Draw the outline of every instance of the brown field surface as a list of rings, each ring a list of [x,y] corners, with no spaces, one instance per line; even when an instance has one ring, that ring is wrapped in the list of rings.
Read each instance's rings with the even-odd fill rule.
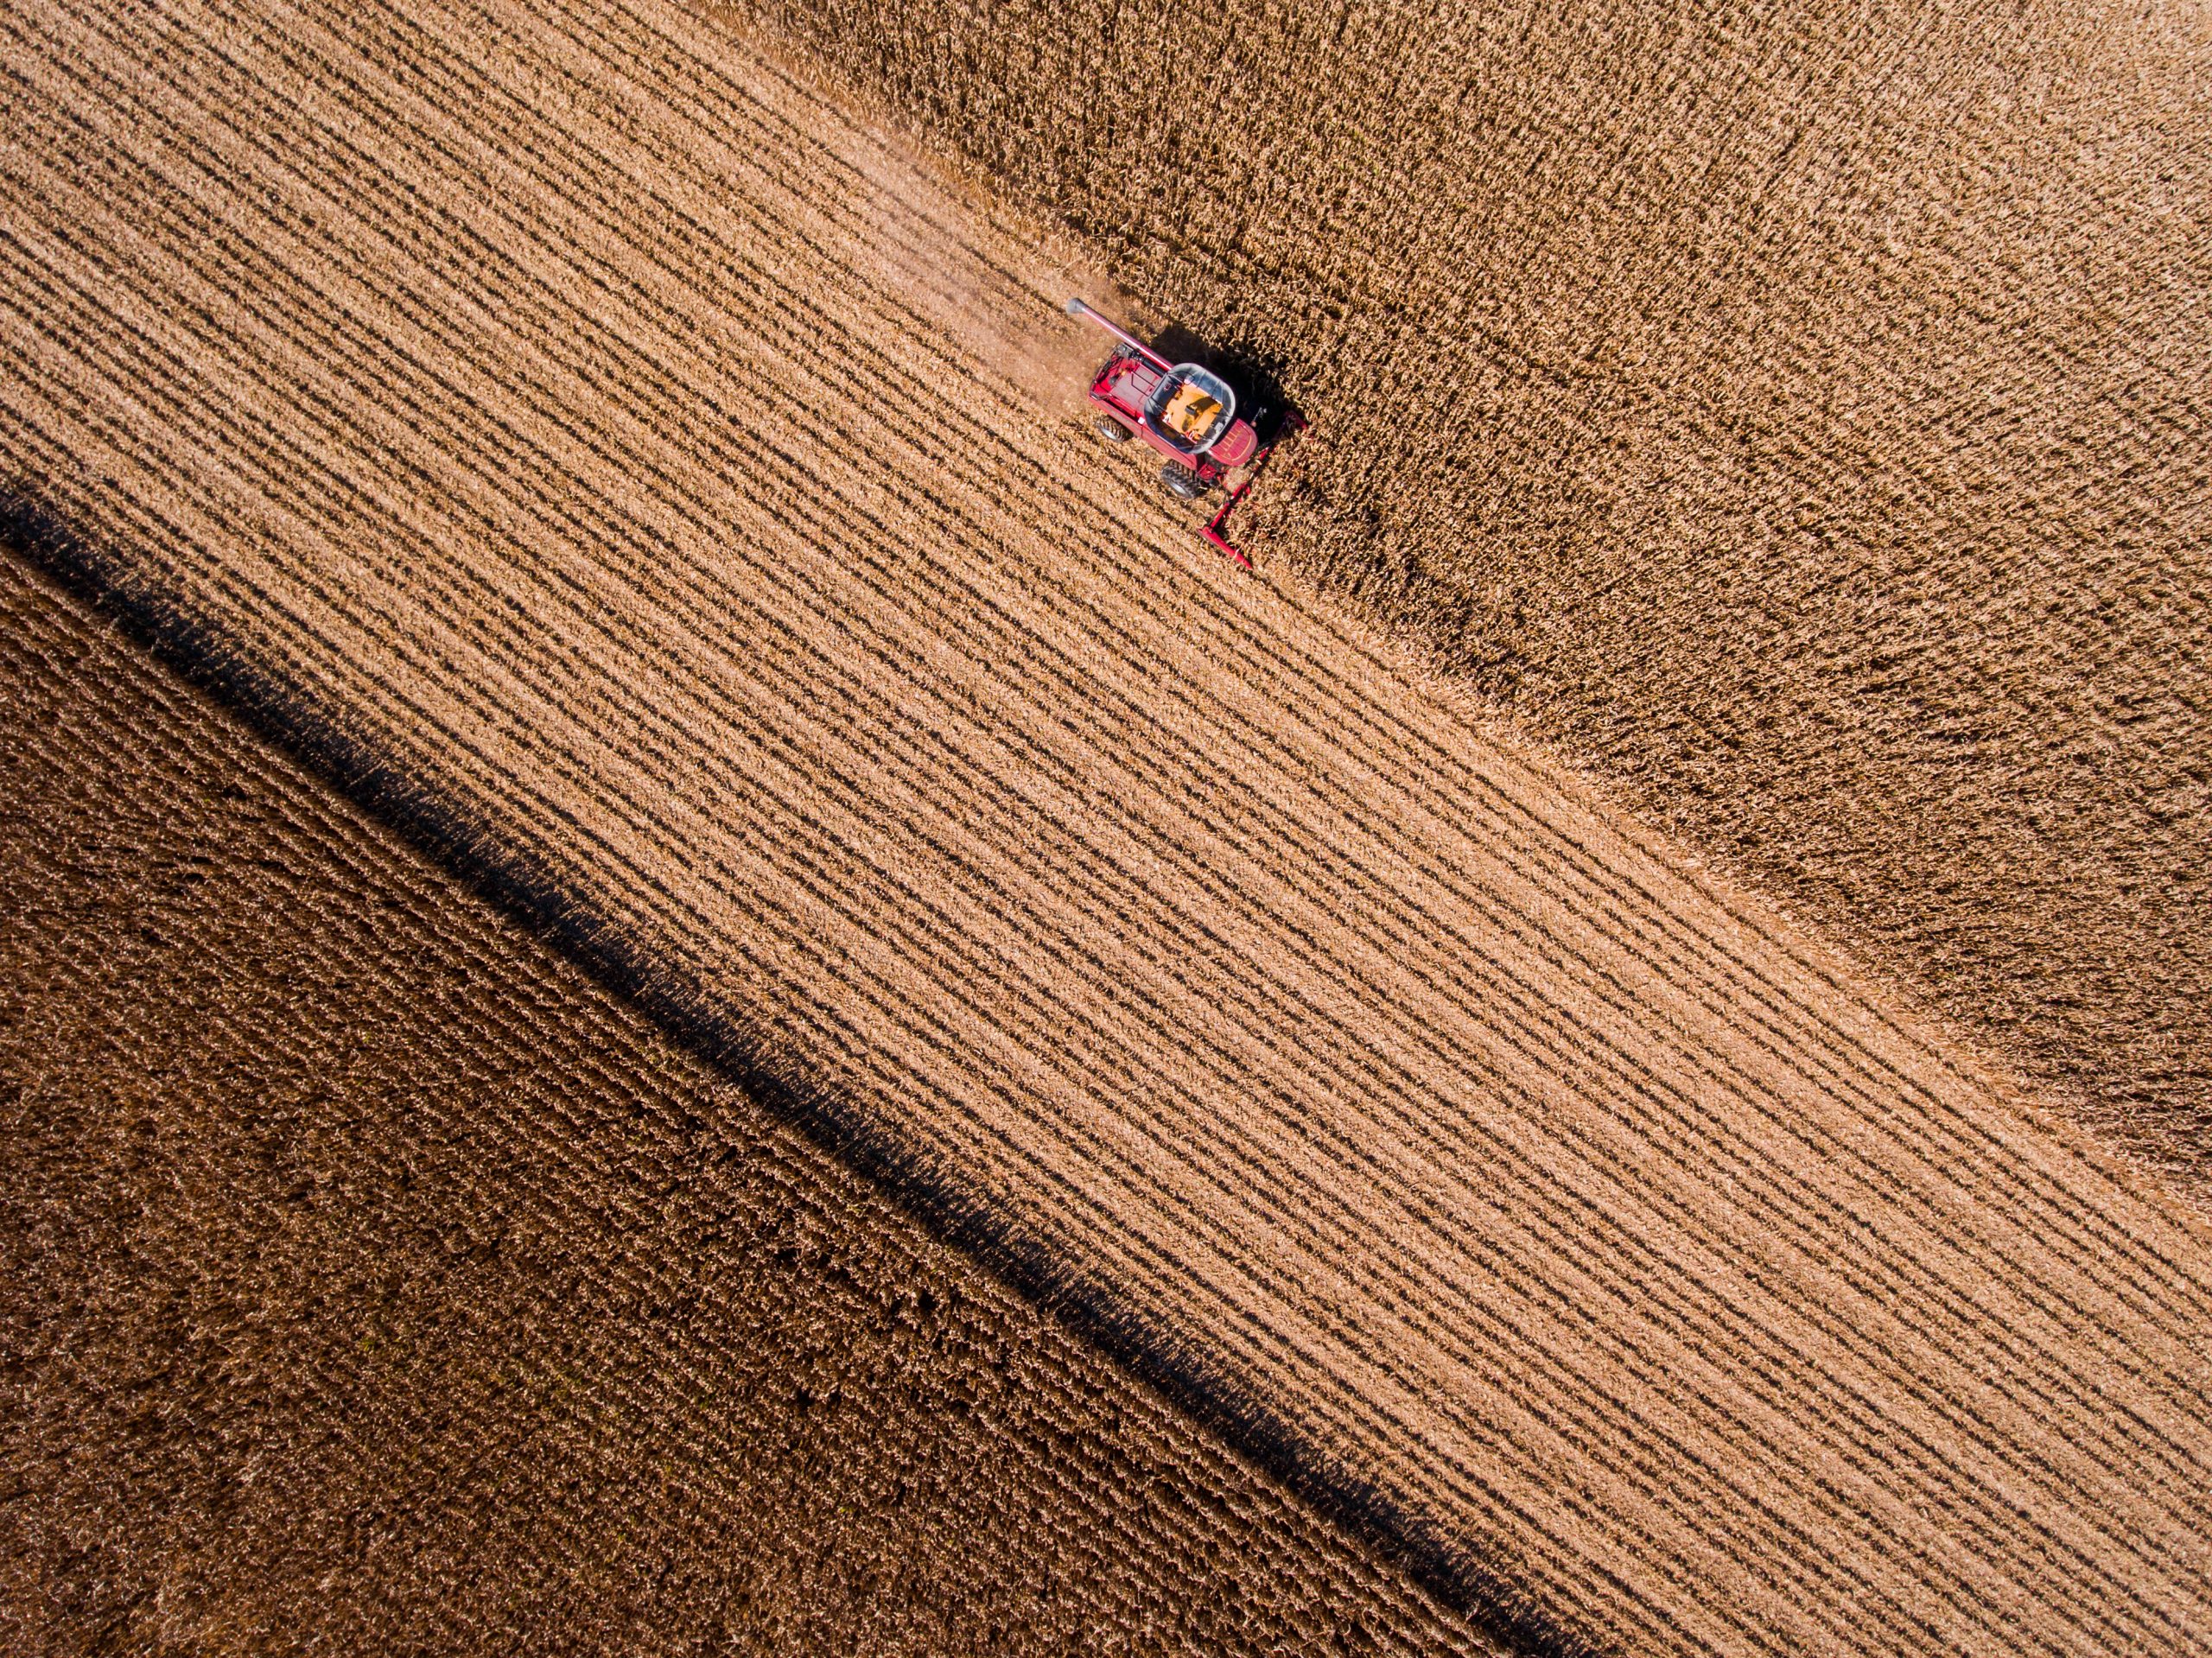
[[[1888,3],[1888,0],[1707,8],[1671,0],[1084,1],[981,6],[871,0],[749,0],[907,120],[1084,233],[1159,314],[1280,373],[1319,418],[1299,479],[1255,499],[1255,546],[1426,642],[1544,740],[1580,757],[1627,802],[1754,880],[2129,1147],[2204,1188],[2212,1177],[2212,12],[2200,5]]]
[[[0,562],[0,1646],[11,1654],[313,1648],[346,1652],[1237,1653],[1483,1650],[1471,1634],[1190,1424],[580,972],[10,559]]]
[[[49,565],[95,588],[381,802],[499,878],[685,1039],[811,1103],[884,1178],[985,1255],[1480,1607],[1524,1589],[1560,1644],[1653,1652],[2186,1652],[2212,1623],[2212,1236],[2179,1203],[1964,1062],[1779,919],[1471,721],[1396,652],[1281,580],[1244,578],[1163,522],[1147,480],[1024,389],[1068,339],[1052,320],[1065,273],[816,93],[669,4],[135,4],[27,0],[4,16],[10,118],[0,136],[0,447]]]

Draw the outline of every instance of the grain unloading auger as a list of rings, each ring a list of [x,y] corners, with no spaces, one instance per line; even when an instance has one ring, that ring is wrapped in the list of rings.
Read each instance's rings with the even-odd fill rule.
[[[1101,437],[1117,444],[1139,437],[1166,458],[1161,484],[1179,499],[1197,500],[1220,488],[1226,497],[1201,532],[1206,540],[1249,569],[1251,561],[1225,537],[1226,521],[1274,451],[1302,430],[1306,422],[1294,411],[1255,404],[1249,417],[1239,416],[1236,390],[1216,372],[1195,363],[1172,364],[1080,298],[1068,300],[1067,313],[1092,321],[1120,343],[1091,379],[1089,397],[1098,411],[1094,421]]]

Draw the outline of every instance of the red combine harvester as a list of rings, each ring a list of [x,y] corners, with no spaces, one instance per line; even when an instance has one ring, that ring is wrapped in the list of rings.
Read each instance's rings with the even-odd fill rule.
[[[1117,444],[1139,436],[1167,459],[1161,480],[1167,492],[1183,500],[1198,500],[1220,487],[1227,497],[1205,526],[1204,537],[1248,569],[1251,562],[1224,537],[1224,525],[1274,451],[1303,429],[1304,421],[1293,412],[1281,411],[1263,437],[1268,413],[1262,406],[1249,419],[1238,416],[1236,392],[1224,378],[1197,363],[1172,364],[1080,299],[1071,298],[1065,308],[1071,315],[1087,317],[1121,342],[1094,377],[1088,395],[1099,411],[1094,422],[1103,438]]]

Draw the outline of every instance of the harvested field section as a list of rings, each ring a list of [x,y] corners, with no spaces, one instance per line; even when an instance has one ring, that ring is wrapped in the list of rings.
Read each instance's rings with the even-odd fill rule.
[[[1474,1636],[844,1170],[375,824],[10,561],[0,562],[0,1344],[10,1358],[0,1434],[0,1645],[18,1655],[167,1647],[505,1654],[565,1650],[913,1653],[1480,1650]]]
[[[747,0],[930,132],[1083,231],[1162,313],[1281,372],[1319,417],[1296,486],[1255,498],[1254,544],[1427,641],[1533,730],[1587,760],[1645,812],[1752,875],[1973,1033],[2030,1067],[2116,1142],[2212,1193],[2212,15],[2201,6],[1904,5],[1864,0],[1716,10],[1668,1],[1116,1],[980,7],[868,0]]]
[[[1051,422],[998,362],[992,320],[1027,354],[1058,282],[845,115],[667,5],[215,4],[170,10],[38,0],[4,18],[15,118],[0,135],[0,389],[7,464],[77,536],[48,556],[200,638],[446,812],[643,967],[657,1003],[844,1110],[906,1158],[901,1178],[967,1204],[1015,1258],[1166,1360],[1242,1432],[1265,1433],[1471,1586],[1522,1583],[1560,1627],[1599,1644],[1661,1651],[2183,1651],[2212,1617],[2212,1259],[2200,1229],[2002,1097],[1766,914],[1624,832],[1531,763],[1485,740],[1366,636],[1200,554],[1122,466]]]

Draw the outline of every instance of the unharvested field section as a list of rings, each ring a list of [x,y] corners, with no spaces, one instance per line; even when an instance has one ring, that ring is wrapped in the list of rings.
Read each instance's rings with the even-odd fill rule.
[[[1147,480],[1048,415],[1009,366],[1046,350],[1062,274],[955,200],[877,134],[672,7],[226,3],[170,9],[38,0],[5,17],[12,118],[0,136],[0,454],[76,540],[54,557],[221,651],[639,962],[656,1003],[846,1112],[1070,1302],[1109,1315],[1241,1432],[1264,1436],[1468,1588],[1599,1645],[1661,1651],[2185,1651],[2212,1615],[2211,1259],[2198,1226],[1975,1074],[1774,918],[1613,821],[1532,760],[1486,740],[1388,649],[1284,585],[1239,577],[1162,520]]]

